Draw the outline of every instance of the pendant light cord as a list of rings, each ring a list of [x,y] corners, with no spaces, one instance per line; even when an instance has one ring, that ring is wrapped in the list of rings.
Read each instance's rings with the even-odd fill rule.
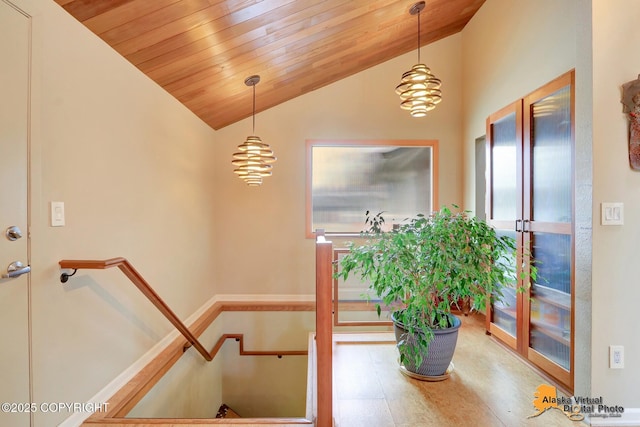
[[[255,102],[256,98],[255,93],[256,89],[255,88],[255,83],[253,86],[253,111],[252,130],[252,134],[255,135],[255,104],[256,106]]]
[[[420,50],[421,46],[420,41],[420,12],[417,13],[418,23],[418,63],[422,63],[420,61]]]

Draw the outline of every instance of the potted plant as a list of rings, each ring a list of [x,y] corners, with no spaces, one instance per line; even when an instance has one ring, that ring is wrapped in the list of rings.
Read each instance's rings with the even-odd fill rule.
[[[371,217],[367,211],[365,225],[369,228],[361,234],[367,239],[364,244],[349,243],[350,252],[342,258],[338,275],[346,280],[350,274],[357,274],[364,280],[368,280],[370,288],[381,300],[376,306],[379,316],[381,312],[381,303],[391,309],[402,367],[420,376],[445,378],[455,348],[460,319],[451,312],[462,301],[468,301],[472,309],[485,310],[487,301],[502,300],[504,286],[512,286],[516,281],[515,242],[512,238],[500,235],[486,223],[453,205],[455,212],[446,206],[428,216],[420,215],[404,221],[389,231],[381,230],[385,221],[383,212]],[[528,275],[535,276],[535,268],[531,267]],[[440,346],[443,339],[446,349]]]

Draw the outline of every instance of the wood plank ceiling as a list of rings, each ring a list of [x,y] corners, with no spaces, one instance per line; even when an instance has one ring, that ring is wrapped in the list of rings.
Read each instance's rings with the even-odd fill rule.
[[[63,8],[213,128],[218,129],[250,116],[252,112],[252,89],[244,84],[245,78],[256,73],[262,77],[256,88],[256,111],[261,111],[359,72],[417,48],[417,17],[409,15],[409,9],[417,0],[111,0],[54,0]],[[483,4],[485,0],[427,0],[425,9],[421,14],[421,45],[427,44],[459,32]],[[398,70],[398,83],[401,75],[404,70]]]

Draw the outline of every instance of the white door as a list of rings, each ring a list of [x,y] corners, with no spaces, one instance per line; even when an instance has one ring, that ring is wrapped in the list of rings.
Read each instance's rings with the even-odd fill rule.
[[[30,19],[4,0],[0,0],[0,405],[0,426],[30,426],[30,379],[29,296],[28,220],[27,213],[28,187],[27,183],[29,95]]]

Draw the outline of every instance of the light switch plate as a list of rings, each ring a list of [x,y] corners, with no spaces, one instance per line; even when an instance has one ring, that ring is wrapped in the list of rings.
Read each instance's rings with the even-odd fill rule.
[[[51,209],[50,216],[51,214],[50,223],[52,227],[59,227],[65,225],[65,221],[64,202],[55,202],[51,201]]]
[[[624,225],[624,204],[620,202],[602,202],[601,205],[601,225]]]

